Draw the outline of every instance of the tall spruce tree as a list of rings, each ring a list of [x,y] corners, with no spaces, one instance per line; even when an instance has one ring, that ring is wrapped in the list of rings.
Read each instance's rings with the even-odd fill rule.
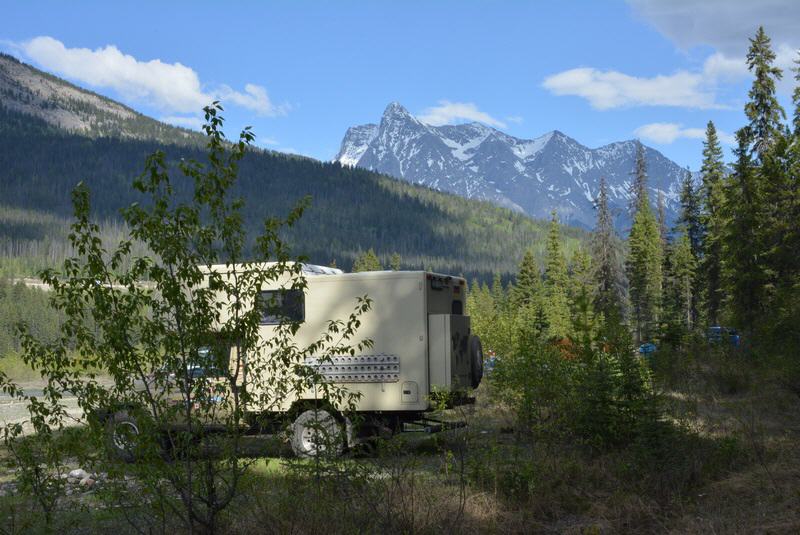
[[[695,273],[697,262],[691,248],[691,241],[688,231],[685,227],[680,227],[674,242],[669,249],[669,271],[665,275],[665,310],[670,316],[667,323],[674,323],[673,328],[678,326],[677,332],[688,333],[693,328],[695,319]]]
[[[514,293],[515,304],[525,306],[533,303],[540,297],[542,284],[539,268],[534,258],[532,251],[529,248],[525,253],[521,262],[517,276],[517,282]]]
[[[569,277],[569,299],[570,303],[573,333],[584,348],[589,348],[592,340],[596,338],[596,314],[593,304],[593,296],[595,289],[590,256],[581,247],[574,252],[571,262]]]
[[[794,276],[797,272],[798,260],[798,251],[790,245],[797,245],[795,238],[797,234],[798,221],[796,209],[798,184],[796,156],[798,152],[796,135],[788,128],[784,128],[780,125],[775,127],[774,137],[767,151],[761,155],[758,173],[759,183],[762,193],[761,231],[765,278],[765,290],[762,296],[765,301],[764,308],[772,311],[787,304],[780,294],[785,294],[785,288],[794,284]],[[780,78],[781,73],[779,69],[772,67],[771,71],[776,80]],[[772,109],[772,115],[783,115],[783,110],[775,103],[776,111]],[[796,87],[795,98],[799,91]]]
[[[729,298],[735,320],[745,329],[752,332],[758,320],[768,308],[768,302],[777,283],[778,275],[772,251],[780,238],[781,215],[780,207],[785,175],[780,157],[775,154],[784,150],[787,131],[782,122],[786,114],[776,99],[776,82],[782,78],[782,71],[774,66],[775,54],[771,49],[770,40],[761,26],[750,42],[746,65],[755,76],[744,108],[749,123],[737,133],[737,162],[727,201],[729,218],[726,242],[728,262],[727,277],[730,288]]]
[[[681,187],[680,201],[681,209],[677,223],[683,226],[688,237],[691,245],[692,254],[696,259],[702,256],[701,246],[704,235],[704,231],[701,210],[701,202],[697,188],[695,187],[693,177],[691,171],[687,167]]]
[[[646,187],[646,168],[640,169],[637,162],[636,172],[643,177],[638,193],[636,209],[632,228],[629,237],[629,251],[626,267],[629,282],[632,320],[637,344],[650,339],[657,333],[661,302],[663,249],[658,224],[649,203]]]
[[[568,293],[568,274],[566,262],[561,247],[560,228],[556,212],[552,211],[550,228],[546,245],[546,265],[544,286],[545,302],[545,315],[547,319],[549,336],[555,338],[561,338],[571,335],[571,326]]]
[[[647,171],[644,147],[640,141],[636,139],[635,146],[635,167],[631,174],[633,178],[629,191],[631,198],[629,209],[631,215],[635,214],[638,209],[639,205],[641,199],[646,196]]]
[[[703,207],[702,216],[702,226],[705,230],[702,246],[701,264],[698,270],[700,282],[699,287],[703,288],[704,314],[709,325],[719,324],[719,316],[722,300],[722,292],[721,281],[723,236],[725,227],[723,212],[723,205],[725,201],[724,183],[725,177],[722,148],[721,148],[714,123],[710,120],[707,125],[703,151],[703,160],[700,172],[702,183],[700,193]]]
[[[798,52],[798,57],[793,62],[798,66],[793,68],[795,75],[795,80],[797,83],[793,92],[793,102],[794,108],[793,121],[793,125],[795,140],[800,136],[800,52]]]
[[[502,279],[500,273],[495,273],[492,282],[490,290],[495,306],[499,309],[505,310],[508,305],[508,301],[507,297],[508,293],[513,293],[513,288],[509,288],[507,292],[503,285]]]
[[[782,70],[773,65],[776,57],[771,48],[771,41],[764,31],[763,27],[759,27],[754,38],[750,39],[750,46],[746,59],[748,68],[755,76],[752,86],[748,94],[749,100],[745,105],[745,113],[749,120],[747,127],[749,140],[751,144],[751,155],[759,165],[763,157],[769,150],[776,140],[785,130],[782,121],[785,117],[785,112],[778,102],[776,95],[776,82],[782,78]]]
[[[741,128],[736,134],[738,144],[735,154],[737,159],[734,172],[727,184],[725,191],[724,216],[726,221],[723,241],[724,295],[736,325],[751,333],[758,317],[762,314],[764,277],[760,240],[754,238],[760,233],[759,223],[761,215],[760,194],[756,168],[750,154],[751,141],[748,128]]]
[[[612,214],[609,206],[607,184],[605,177],[601,177],[598,197],[596,202],[597,212],[597,220],[591,240],[591,248],[594,280],[596,285],[595,300],[594,304],[597,311],[608,317],[613,311],[617,315],[621,315],[624,298],[624,272],[622,263],[621,244],[614,227]]]
[[[680,199],[681,208],[678,220],[678,231],[684,234],[689,242],[692,259],[692,273],[691,290],[689,294],[691,298],[690,306],[691,316],[688,326],[693,327],[699,315],[699,296],[696,290],[699,286],[700,282],[698,274],[697,265],[702,255],[702,245],[705,233],[702,221],[701,204],[698,191],[694,184],[694,180],[691,172],[688,167],[682,183]],[[676,242],[675,252],[681,252],[680,245]],[[683,258],[678,258],[681,262],[685,263]]]
[[[659,190],[658,192],[657,209],[657,220],[659,231],[659,235],[662,243],[662,247],[665,247],[668,241],[669,233],[667,225],[666,214],[665,197],[663,191]]]

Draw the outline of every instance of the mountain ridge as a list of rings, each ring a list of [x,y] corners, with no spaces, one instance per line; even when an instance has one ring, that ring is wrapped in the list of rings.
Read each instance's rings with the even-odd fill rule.
[[[631,140],[614,142],[592,149],[556,129],[533,139],[516,138],[492,127],[476,122],[454,125],[433,126],[420,121],[396,101],[386,107],[380,122],[350,127],[346,132],[334,161],[383,173],[414,183],[472,198],[482,199],[539,218],[545,218],[555,209],[565,222],[590,229],[594,223],[593,206],[598,193],[600,176],[605,176],[609,186],[610,203],[617,213],[617,226],[624,227],[629,221],[627,206],[630,200],[630,186],[637,141]],[[651,201],[655,207],[660,193],[664,195],[667,218],[674,221],[678,211],[680,183],[687,171],[654,149],[644,146],[648,170]]]

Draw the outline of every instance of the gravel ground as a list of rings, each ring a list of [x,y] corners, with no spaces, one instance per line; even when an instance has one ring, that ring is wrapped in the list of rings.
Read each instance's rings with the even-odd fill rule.
[[[29,414],[27,410],[27,402],[11,397],[4,393],[0,393],[0,425],[4,426],[13,423],[23,423],[29,421]],[[61,402],[65,405],[68,414],[73,418],[74,425],[79,424],[83,418],[83,412],[78,406],[76,397],[66,392]],[[40,383],[28,383],[20,385],[28,396],[42,397],[44,384]],[[32,430],[29,424],[25,424],[23,428],[26,433]]]

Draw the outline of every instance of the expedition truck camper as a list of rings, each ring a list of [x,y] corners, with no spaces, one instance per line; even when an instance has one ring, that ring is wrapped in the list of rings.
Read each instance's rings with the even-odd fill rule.
[[[289,428],[292,449],[297,456],[314,456],[324,449],[337,453],[372,436],[385,436],[402,431],[435,432],[464,425],[460,422],[446,423],[425,417],[433,407],[432,395],[441,392],[452,406],[472,402],[471,391],[479,386],[483,372],[483,355],[479,338],[471,332],[470,319],[465,313],[467,285],[463,278],[421,271],[387,271],[344,273],[337,269],[303,264],[302,269],[306,282],[306,291],[286,289],[290,281],[280,279],[261,289],[258,301],[271,304],[262,311],[258,335],[265,341],[274,336],[279,322],[288,320],[299,325],[293,340],[298,347],[308,347],[326,331],[330,320],[347,320],[360,297],[368,296],[372,307],[359,318],[360,325],[352,342],[370,338],[373,346],[361,354],[307,358],[304,364],[316,367],[318,373],[330,381],[360,395],[355,407],[360,425],[355,433],[347,417],[315,397],[313,390],[284,396],[268,407],[245,406],[250,434],[273,433]],[[129,442],[115,439],[122,429],[127,433],[139,429],[127,410],[105,410],[103,418],[109,432],[109,445],[115,455],[127,460],[134,459]],[[228,276],[240,266],[215,265],[203,270]],[[247,369],[265,369],[252,360],[268,356],[255,354],[245,356]],[[320,445],[320,433],[341,438],[332,445]],[[223,361],[232,357],[233,348],[215,357]],[[270,384],[271,377],[259,377],[258,384]],[[200,368],[189,370],[190,374],[206,372]],[[273,373],[291,373],[274,369]]]
[[[313,342],[325,331],[330,320],[346,320],[359,297],[368,296],[372,303],[371,309],[363,315],[355,339],[371,339],[374,345],[363,354],[335,356],[321,363],[310,357],[305,364],[316,366],[320,374],[360,395],[356,408],[364,420],[385,431],[395,432],[407,429],[421,429],[429,432],[442,430],[446,424],[425,418],[425,413],[432,409],[431,394],[437,392],[451,393],[449,398],[454,405],[473,401],[468,394],[480,384],[483,371],[483,358],[480,339],[471,332],[469,316],[465,315],[467,286],[464,278],[421,271],[383,271],[351,273],[321,266],[303,265],[307,286],[306,290],[281,290],[282,281],[275,281],[274,287],[262,288],[261,297],[280,309],[262,313],[260,335],[266,339],[275,333],[278,315],[301,324],[294,338],[300,348]],[[304,409],[313,405],[313,391],[283,399],[278,407],[247,407],[254,416],[277,412],[292,417],[292,448],[297,455],[313,454],[314,445],[310,439],[310,426],[336,423],[337,416]],[[224,266],[212,266],[213,270],[224,271],[232,268]],[[351,444],[356,439],[348,434],[347,442]]]

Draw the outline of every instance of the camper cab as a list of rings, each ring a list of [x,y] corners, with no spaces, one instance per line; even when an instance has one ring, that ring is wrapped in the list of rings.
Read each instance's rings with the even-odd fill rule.
[[[261,299],[273,303],[271,310],[262,312],[260,334],[265,340],[273,335],[281,317],[300,323],[294,339],[300,348],[310,344],[326,331],[329,320],[347,320],[359,297],[368,296],[372,303],[371,309],[361,316],[361,325],[351,343],[365,339],[371,339],[374,345],[362,354],[337,356],[322,361],[312,356],[305,361],[331,381],[361,394],[355,410],[368,414],[369,419],[394,430],[408,422],[419,421],[423,413],[431,409],[431,394],[435,392],[451,393],[450,402],[461,403],[470,401],[469,393],[479,385],[483,372],[482,352],[479,339],[471,332],[469,316],[465,315],[467,284],[463,278],[421,271],[387,271],[348,273],[325,267],[304,265],[303,270],[307,283],[307,290],[281,290],[281,281],[276,281],[274,287],[261,288]],[[314,392],[306,392],[282,399],[277,407],[248,407],[252,413],[276,412],[293,415],[312,405]],[[231,269],[225,266],[212,266],[216,272]]]

